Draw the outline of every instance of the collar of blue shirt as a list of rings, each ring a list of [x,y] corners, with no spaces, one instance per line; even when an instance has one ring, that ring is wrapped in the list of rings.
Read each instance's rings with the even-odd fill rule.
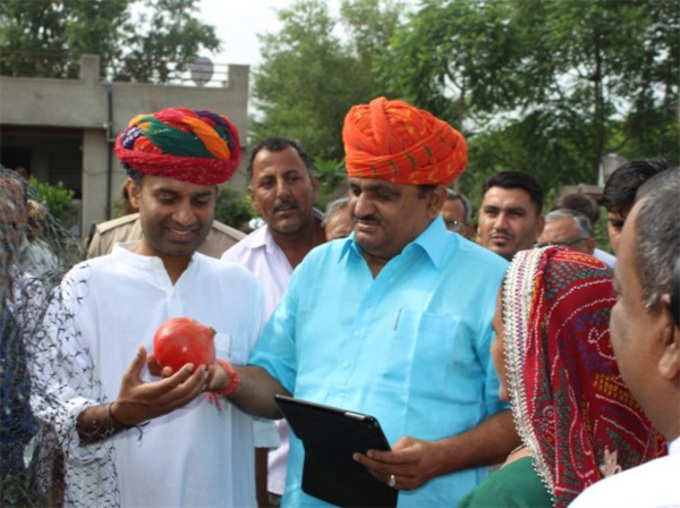
[[[431,261],[438,270],[442,268],[448,248],[443,248],[444,242],[441,240],[448,235],[452,236],[456,246],[460,238],[458,234],[448,231],[441,216],[437,216],[424,231],[405,247],[402,252],[412,248],[420,248],[426,253]],[[342,260],[349,252],[354,252],[355,255],[362,256],[361,249],[355,240],[355,234],[353,233],[343,241],[345,242],[340,252],[338,261]]]

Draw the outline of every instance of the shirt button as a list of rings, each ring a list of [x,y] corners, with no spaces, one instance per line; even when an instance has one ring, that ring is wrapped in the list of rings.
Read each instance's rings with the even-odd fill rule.
[[[349,368],[350,364],[350,363],[346,361],[342,364],[344,368]]]
[[[358,330],[356,330],[353,335],[356,337],[359,337],[360,333],[360,331]]]

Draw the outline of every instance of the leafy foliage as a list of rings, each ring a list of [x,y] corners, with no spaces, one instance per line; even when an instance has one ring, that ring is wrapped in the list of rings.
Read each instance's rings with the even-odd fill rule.
[[[215,219],[242,231],[246,231],[248,222],[252,218],[257,215],[251,204],[249,198],[228,187],[222,187],[219,191],[215,208]]]
[[[277,33],[260,35],[263,64],[255,71],[253,94],[260,115],[251,119],[251,138],[255,141],[272,135],[281,135],[301,140],[312,157],[326,159],[342,159],[341,131],[344,115],[351,106],[388,92],[380,84],[372,69],[373,61],[382,46],[386,45],[397,22],[400,4],[391,1],[365,0],[343,0],[341,11],[341,21],[348,29],[350,36],[349,41],[343,41],[334,34],[340,23],[330,15],[326,3],[320,0],[300,0],[289,8],[278,12],[283,28]]]
[[[147,0],[147,6],[152,10],[146,31],[134,30],[132,25],[128,25],[129,34],[123,38],[123,46],[127,48],[125,54],[113,62],[115,68],[114,77],[118,80],[129,79],[148,81],[166,82],[175,74],[187,70],[189,65],[202,48],[213,51],[219,49],[220,42],[215,33],[214,27],[202,23],[191,14],[196,10],[195,0]],[[141,20],[147,20],[146,15]]]
[[[627,158],[663,155],[670,161],[680,161],[680,124],[677,120],[679,97],[677,77],[680,73],[680,12],[674,0],[576,0],[552,2],[537,0],[421,0],[410,13],[400,4],[370,0],[343,1],[338,23],[321,0],[302,0],[279,14],[283,27],[279,33],[262,36],[264,62],[255,75],[254,94],[261,114],[250,133],[257,138],[275,133],[299,138],[316,158],[329,161],[329,167],[343,156],[340,144],[342,120],[348,107],[380,95],[402,98],[437,115],[463,131],[468,141],[470,154],[468,170],[458,184],[475,202],[485,178],[502,169],[515,169],[533,173],[546,190],[562,185],[596,181],[597,170],[603,154],[615,152]],[[334,35],[340,26],[345,28],[345,38]],[[334,173],[321,171],[322,182]]]
[[[680,11],[669,1],[574,0],[567,2],[543,2],[539,0],[463,0],[454,1],[426,0],[395,33],[388,50],[377,65],[392,87],[401,90],[407,98],[464,129],[470,143],[472,179],[479,180],[503,167],[533,172],[545,186],[595,180],[603,154],[615,151],[625,156],[637,157],[661,154],[674,161],[680,158],[680,132],[676,118],[680,64]]]
[[[29,181],[29,196],[33,196],[46,207],[50,215],[60,223],[66,225],[71,225],[75,218],[76,210],[73,202],[74,192],[63,187],[62,181],[55,186],[38,181],[35,177],[31,177]]]
[[[320,182],[319,192],[315,201],[315,205],[321,209],[325,209],[327,204],[334,199],[338,198],[339,194],[343,194],[342,184],[346,179],[346,173],[344,160],[328,159],[323,159],[317,158],[314,162],[314,166]]]
[[[109,79],[166,82],[179,72],[184,71],[200,50],[213,51],[219,49],[220,43],[213,26],[201,23],[194,15],[196,0],[6,0],[0,3],[0,49],[3,57],[0,61],[0,72],[6,76],[77,77],[79,68],[78,55],[85,53],[100,54],[102,75]]]
[[[473,0],[446,2],[435,0],[424,0],[419,10],[409,15],[408,22],[396,30],[389,46],[377,61],[377,69],[383,79],[405,99],[460,127],[467,116],[493,112],[500,107],[512,107],[519,91],[519,84],[513,75],[518,64],[517,57],[521,54],[522,42],[514,26],[506,22],[512,11],[506,2],[484,2]]]

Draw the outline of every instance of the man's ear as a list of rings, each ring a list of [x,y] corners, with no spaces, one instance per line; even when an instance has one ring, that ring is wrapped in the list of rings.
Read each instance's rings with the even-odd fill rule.
[[[433,219],[440,213],[447,196],[447,188],[442,185],[438,185],[429,193],[428,200],[428,214],[431,219]]]
[[[661,354],[658,365],[659,373],[666,379],[680,381],[680,326],[674,321],[671,309],[671,299],[670,294],[664,294],[661,298],[661,311],[662,315],[658,318],[663,320],[662,329],[662,333],[659,338],[661,350]]]
[[[129,198],[131,204],[134,208],[139,209],[140,205],[141,197],[141,188],[136,185],[135,181],[131,178],[127,178],[125,185]]]

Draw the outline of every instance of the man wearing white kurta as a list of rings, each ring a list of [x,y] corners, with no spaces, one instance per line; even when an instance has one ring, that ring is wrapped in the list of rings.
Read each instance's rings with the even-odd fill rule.
[[[116,140],[116,153],[131,177],[126,184],[133,203],[138,206],[144,237],[136,243],[117,246],[111,254],[76,265],[64,279],[46,317],[47,336],[39,352],[34,352],[36,389],[31,396],[35,414],[51,422],[62,439],[66,460],[66,505],[181,506],[255,506],[252,420],[224,399],[240,382],[230,364],[244,363],[259,334],[264,318],[264,296],[257,280],[241,266],[223,263],[195,252],[212,225],[218,183],[226,181],[237,168],[240,152],[237,132],[227,117],[180,107],[135,117]],[[170,317],[190,317],[215,330],[216,361],[209,365],[186,364],[176,372],[147,355],[156,328]]]
[[[216,356],[235,364],[244,364],[258,336],[264,317],[263,293],[252,275],[238,265],[222,263],[197,252],[174,285],[159,258],[135,254],[125,245],[117,245],[111,255],[96,258],[75,267],[62,282],[63,304],[75,317],[71,334],[66,339],[55,329],[51,337],[61,342],[61,361],[54,364],[50,378],[66,382],[64,387],[53,392],[69,410],[61,427],[67,440],[67,500],[75,504],[94,506],[101,504],[92,480],[102,477],[102,461],[113,457],[122,506],[255,506],[252,419],[225,400],[217,408],[205,391],[171,413],[152,419],[138,431],[135,427],[119,432],[105,443],[82,445],[76,432],[76,418],[86,407],[116,399],[122,377],[141,343],[150,351],[155,329],[170,317],[189,316],[216,330],[215,340]],[[146,368],[140,376],[145,383],[153,378]],[[98,381],[89,385],[88,376]],[[82,371],[82,377],[72,376]]]

